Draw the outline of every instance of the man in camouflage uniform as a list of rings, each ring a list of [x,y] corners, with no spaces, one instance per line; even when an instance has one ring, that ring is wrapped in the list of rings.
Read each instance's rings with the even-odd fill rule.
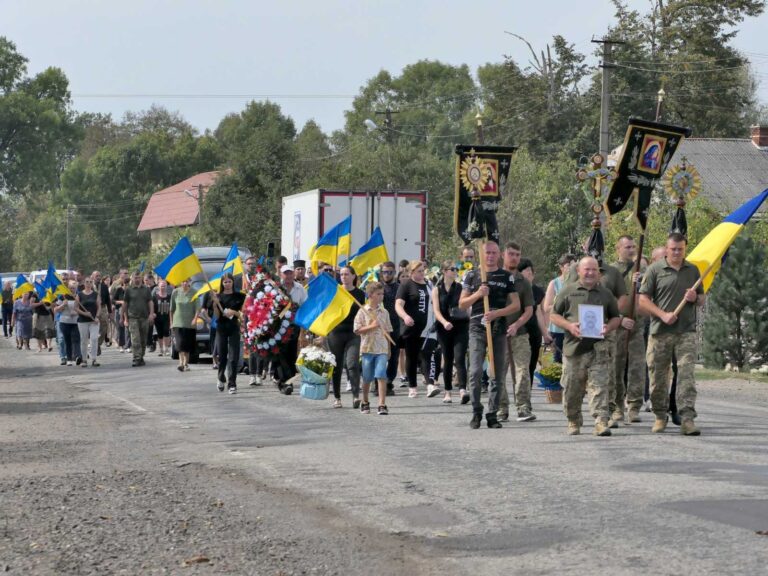
[[[627,306],[627,292],[625,283],[620,271],[615,267],[603,262],[602,258],[598,258],[598,263],[600,276],[599,283],[611,292],[616,299],[620,310]],[[605,340],[613,344],[608,351],[610,357],[610,361],[613,365],[616,352],[616,336],[615,331],[605,335]],[[606,377],[609,388],[608,390],[609,398],[614,398],[616,386],[615,377],[615,370],[610,370]],[[623,412],[617,412],[610,417],[609,426],[612,428],[618,428],[619,422],[623,420]],[[577,267],[571,266],[566,284],[570,283],[574,283],[578,280]]]
[[[703,306],[705,299],[703,288],[700,283],[693,289],[700,277],[697,267],[685,260],[687,243],[685,237],[677,233],[671,233],[666,242],[666,257],[650,265],[645,274],[640,290],[640,306],[651,318],[650,334],[647,353],[647,360],[651,383],[651,399],[655,420],[651,432],[660,433],[665,430],[668,419],[670,370],[673,354],[677,357],[678,370],[677,393],[677,405],[681,421],[680,432],[685,435],[699,435],[700,431],[693,422],[696,417],[695,404],[697,393],[694,377],[694,367],[696,356],[696,306]],[[687,302],[678,315],[673,312],[682,301]]]
[[[536,420],[536,416],[532,413],[531,398],[531,391],[530,364],[531,352],[527,326],[528,320],[532,317],[534,300],[531,284],[518,270],[521,257],[520,245],[510,241],[505,247],[504,254],[504,269],[510,273],[514,279],[515,289],[520,299],[520,310],[511,315],[507,319],[507,347],[509,364],[516,405],[518,422],[528,422]],[[500,390],[499,411],[499,419],[503,422],[508,420],[510,402],[505,380],[503,377],[499,383]]]
[[[626,401],[627,414],[626,425],[640,421],[640,411],[642,407],[646,368],[645,357],[645,343],[643,334],[644,322],[638,320],[638,306],[635,307],[635,313],[631,318],[633,325],[632,329],[626,328],[629,312],[629,297],[627,297],[625,306],[621,308],[622,322],[616,333],[615,378],[615,393],[610,399],[610,408],[613,420],[617,422],[622,419]],[[619,238],[616,247],[618,260],[614,265],[622,274],[628,294],[635,290],[640,274],[645,271],[645,267],[641,265],[640,273],[633,273],[635,261],[637,256],[635,242],[631,236],[625,235]]]
[[[556,298],[550,318],[551,322],[565,330],[563,350],[563,373],[561,381],[563,388],[563,407],[568,423],[568,435],[578,435],[583,422],[582,405],[585,392],[589,391],[589,405],[591,414],[595,421],[594,434],[598,436],[610,436],[609,417],[609,388],[607,376],[613,372],[612,350],[615,345],[613,340],[582,337],[579,322],[579,304],[602,305],[604,318],[603,337],[616,330],[620,323],[618,302],[611,292],[600,283],[599,266],[595,258],[588,256],[581,259],[577,267],[578,282],[565,284]]]

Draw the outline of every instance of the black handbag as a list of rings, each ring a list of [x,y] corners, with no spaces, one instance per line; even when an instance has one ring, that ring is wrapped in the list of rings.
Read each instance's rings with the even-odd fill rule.
[[[456,306],[449,308],[449,315],[451,321],[469,321],[470,317],[469,310],[463,309]]]

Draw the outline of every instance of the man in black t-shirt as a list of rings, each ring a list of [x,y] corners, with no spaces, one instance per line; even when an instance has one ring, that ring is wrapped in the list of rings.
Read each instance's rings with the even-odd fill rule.
[[[465,278],[459,306],[464,309],[471,308],[470,318],[469,365],[469,384],[473,407],[473,417],[470,423],[471,428],[476,429],[480,427],[483,411],[481,400],[481,382],[484,362],[487,350],[486,323],[491,321],[492,342],[494,359],[495,377],[490,381],[488,409],[486,419],[488,428],[502,428],[497,419],[499,396],[498,379],[505,377],[506,367],[506,336],[507,328],[506,317],[520,308],[519,298],[515,291],[514,282],[509,273],[498,267],[500,252],[499,247],[494,241],[488,241],[483,246],[480,258],[484,258],[486,270],[486,282],[482,283],[480,270],[472,270]],[[489,312],[485,314],[483,301],[484,295],[489,297]]]

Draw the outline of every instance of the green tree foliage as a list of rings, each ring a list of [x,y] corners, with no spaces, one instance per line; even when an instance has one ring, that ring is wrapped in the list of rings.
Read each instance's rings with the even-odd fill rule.
[[[44,267],[49,258],[61,265],[65,263],[67,206],[70,211],[70,225],[71,263],[77,267],[113,269],[137,259],[149,249],[149,235],[136,233],[136,229],[152,193],[201,172],[214,169],[221,160],[219,146],[212,136],[197,136],[191,127],[176,116],[155,108],[144,114],[132,114],[124,124],[114,125],[107,117],[90,118],[85,131],[97,141],[101,137],[107,144],[84,146],[82,154],[69,163],[61,178],[61,189],[55,193],[41,194],[28,200],[21,219],[24,225],[16,238],[14,249],[15,261],[28,268]]]
[[[213,243],[227,244],[236,240],[256,253],[261,252],[269,241],[279,241],[281,221],[282,196],[295,193],[299,188],[301,170],[297,159],[296,130],[292,120],[283,115],[278,105],[268,102],[250,102],[241,113],[230,115],[223,119],[215,134],[222,147],[229,171],[222,175],[206,195],[203,213],[203,236]]]
[[[76,153],[76,147],[81,135],[71,104],[67,78],[59,68],[48,68],[31,78],[26,76],[26,58],[19,54],[14,43],[0,36],[0,192],[28,196],[57,187],[59,177],[66,164]]]
[[[735,0],[724,2],[717,0],[651,0],[649,12],[642,13],[628,8],[628,3],[622,0],[614,0],[617,23],[606,36],[626,42],[614,46],[612,58],[612,108],[611,123],[614,142],[619,142],[626,128],[626,119],[632,115],[651,119],[655,117],[658,90],[663,87],[666,94],[663,109],[663,120],[691,127],[696,137],[745,137],[757,114],[755,93],[756,85],[746,58],[731,45],[740,24],[746,17],[755,17],[763,12],[766,3],[762,0]],[[593,113],[589,123],[596,125],[600,108],[592,107]],[[598,90],[592,90],[594,105],[599,102]],[[599,88],[599,78],[595,77],[595,86]]]
[[[732,245],[726,261],[716,276],[709,294],[709,301],[705,320],[703,353],[706,365],[722,369],[727,363],[743,372],[768,361],[768,299],[765,288],[768,277],[765,267],[766,248],[744,233]]]

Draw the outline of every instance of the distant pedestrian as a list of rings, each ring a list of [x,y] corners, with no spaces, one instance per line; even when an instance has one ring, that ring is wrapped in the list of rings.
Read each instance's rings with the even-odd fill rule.
[[[353,408],[357,409],[360,405],[359,393],[360,389],[360,366],[359,362],[360,350],[360,336],[354,333],[354,320],[357,313],[357,307],[353,306],[349,313],[327,336],[328,347],[335,357],[336,361],[336,367],[333,372],[332,377],[334,399],[333,408],[341,408],[341,378],[342,372],[346,367],[348,379],[353,397]],[[347,266],[340,269],[341,285],[362,305],[365,301],[365,295],[356,285],[356,273],[352,267]]]
[[[15,328],[17,349],[30,349],[30,340],[33,335],[33,310],[31,300],[31,292],[25,292],[21,297],[15,301],[13,305],[12,322]]]
[[[68,285],[69,293],[61,296],[54,308],[54,311],[59,314],[59,326],[62,338],[60,344],[64,352],[64,357],[61,362],[62,365],[74,366],[75,364],[80,365],[82,361],[79,331],[77,323],[78,319],[78,306],[74,296],[77,292],[77,280],[71,280]]]
[[[94,270],[91,275],[93,282],[93,289],[99,296],[100,301],[99,314],[97,319],[99,323],[99,354],[101,347],[105,342],[109,345],[110,338],[109,333],[109,318],[112,312],[112,309],[109,286],[109,282],[106,281],[109,276],[102,281],[101,271]]]
[[[361,337],[360,350],[362,357],[362,402],[360,408],[362,413],[366,414],[370,413],[369,392],[372,383],[376,381],[379,398],[377,411],[379,415],[388,415],[386,400],[387,363],[390,351],[390,345],[385,335],[392,332],[388,311],[383,307],[384,289],[379,282],[369,282],[366,287],[366,293],[368,297],[368,303],[357,312],[354,321],[354,333]]]
[[[170,337],[171,333],[170,316],[170,308],[171,294],[168,293],[168,287],[167,283],[164,279],[160,279],[153,295],[154,310],[156,315],[154,323],[157,339],[157,344],[159,348],[159,356],[170,355]]]
[[[545,316],[548,321],[554,304],[555,299],[563,287],[568,278],[571,265],[575,262],[575,257],[571,254],[563,254],[558,261],[558,265],[560,274],[549,282],[546,291],[543,306]],[[548,331],[551,338],[554,350],[553,357],[554,362],[562,363],[562,351],[565,331],[549,321]]]
[[[83,282],[83,287],[78,293],[76,298],[79,313],[77,322],[80,339],[81,351],[80,355],[83,360],[81,366],[87,367],[90,361],[93,367],[99,366],[97,359],[100,327],[99,322],[99,314],[101,306],[99,293],[94,290],[92,277],[84,277]]]
[[[456,264],[449,260],[443,262],[442,277],[433,288],[432,299],[433,307],[436,320],[437,334],[444,360],[443,377],[445,392],[443,403],[452,403],[453,377],[453,370],[455,366],[457,376],[460,400],[462,404],[468,403],[470,399],[467,389],[467,369],[466,360],[469,338],[469,312],[458,307],[462,288],[457,280],[458,270]]]
[[[130,336],[129,331],[124,323],[124,317],[123,310],[125,290],[128,288],[130,281],[128,270],[122,267],[119,272],[118,279],[114,282],[111,288],[111,298],[113,305],[117,344],[120,352],[122,353],[130,350]]]
[[[3,334],[5,338],[13,335],[13,325],[12,321],[13,309],[13,283],[10,281],[5,281],[2,287],[2,320]]]
[[[195,292],[191,287],[191,282],[188,278],[182,282],[181,286],[176,288],[171,295],[170,306],[170,324],[173,330],[175,346],[179,357],[178,371],[188,371],[190,355],[194,353],[196,348],[196,327],[201,308],[199,298],[194,298]]]
[[[141,274],[135,271],[131,277],[131,283],[124,291],[122,313],[123,325],[129,328],[133,355],[132,367],[145,366],[144,356],[146,351],[148,329],[149,323],[154,321],[154,306],[151,295],[151,290],[143,284]]]
[[[34,312],[33,321],[34,335],[38,344],[38,352],[52,350],[52,342],[55,337],[55,331],[52,311],[50,302],[41,301],[36,293],[31,293],[31,304]]]
[[[230,395],[238,392],[236,383],[240,353],[240,323],[245,296],[242,292],[234,291],[234,278],[231,273],[227,272],[222,275],[220,291],[214,305],[214,313],[217,319],[216,339],[219,358],[217,385],[218,391],[224,391],[225,384]]]

